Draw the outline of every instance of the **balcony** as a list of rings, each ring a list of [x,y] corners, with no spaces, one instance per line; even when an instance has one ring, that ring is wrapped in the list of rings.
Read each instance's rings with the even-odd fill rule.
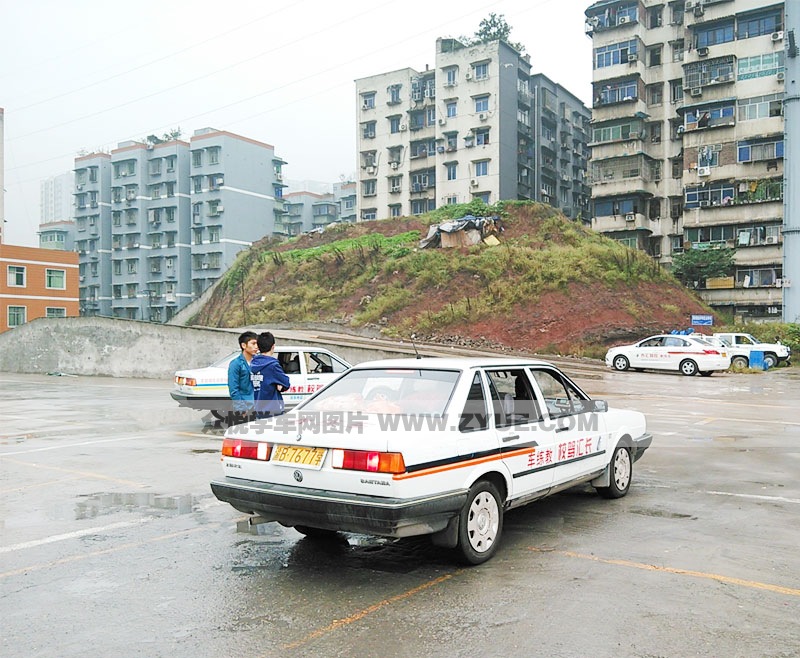
[[[598,232],[605,233],[610,233],[635,230],[638,231],[643,231],[649,234],[653,234],[653,223],[649,220],[641,213],[627,213],[618,215],[594,217],[592,219],[592,229]]]

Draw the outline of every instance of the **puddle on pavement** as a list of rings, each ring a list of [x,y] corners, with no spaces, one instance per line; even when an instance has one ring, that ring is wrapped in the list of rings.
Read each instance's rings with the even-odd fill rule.
[[[630,509],[629,512],[634,514],[638,514],[657,518],[678,519],[687,519],[696,520],[698,517],[688,514],[682,514],[663,510],[651,509]]]
[[[195,497],[188,494],[184,495],[166,495],[137,492],[135,493],[101,493],[85,496],[75,504],[75,518],[79,520],[102,516],[122,511],[143,511],[158,515],[187,514],[192,512],[195,502]]]

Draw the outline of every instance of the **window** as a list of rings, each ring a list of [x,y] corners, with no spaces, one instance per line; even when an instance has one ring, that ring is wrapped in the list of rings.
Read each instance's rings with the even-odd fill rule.
[[[367,92],[362,94],[362,105],[363,109],[371,109],[375,107],[376,96],[375,92]]]
[[[684,88],[690,88],[701,87],[709,84],[727,82],[733,81],[733,72],[734,60],[733,56],[727,56],[712,60],[692,63],[684,65]]]
[[[152,191],[151,198],[154,199],[159,199],[161,196],[161,186],[162,185],[158,184],[152,186]]]
[[[662,140],[662,124],[659,122],[652,122],[647,124],[647,133],[649,137],[649,141],[652,143],[660,143]]]
[[[738,38],[743,39],[750,38],[767,34],[782,30],[782,20],[780,8],[775,8],[766,11],[752,14],[748,16],[740,16],[738,20]]]
[[[112,261],[112,270],[114,275],[121,275],[122,273],[122,262],[119,260],[116,260]]]
[[[678,103],[682,102],[684,98],[683,81],[680,79],[676,80],[672,80],[669,82],[670,88],[670,99],[671,103]]]
[[[482,96],[474,98],[475,106],[475,112],[478,113],[484,112],[488,112],[489,108],[489,97],[488,95]]]
[[[737,287],[764,287],[776,285],[776,280],[782,278],[782,268],[778,267],[765,267],[767,268],[737,269],[736,274],[736,283]]]
[[[488,176],[488,170],[489,160],[484,160],[480,161],[474,163],[475,171],[475,177]]]
[[[784,69],[784,52],[781,50],[775,52],[749,57],[745,57],[738,59],[738,64],[737,75],[740,80],[756,78],[774,74]]]
[[[672,51],[672,61],[675,62],[683,61],[684,57],[685,45],[683,39],[679,39],[671,43]]]
[[[376,121],[371,121],[360,124],[362,125],[362,137],[365,139],[370,139],[375,138],[376,134]]]
[[[773,94],[769,95],[761,96],[751,98],[741,99],[737,100],[738,110],[738,120],[743,121],[782,116],[782,94]]]
[[[663,83],[657,83],[655,84],[647,85],[646,92],[647,104],[650,106],[655,106],[663,104]]]
[[[449,68],[445,71],[445,86],[455,86],[457,83],[457,68],[453,67]]]
[[[716,23],[710,26],[704,26],[696,28],[696,48],[702,48],[733,41],[734,39],[734,21],[732,17],[730,19]]]
[[[489,75],[488,68],[489,67],[488,63],[481,63],[473,65],[473,70],[474,76],[476,80],[483,80],[488,79]]]
[[[582,413],[587,410],[584,405],[585,397],[570,383],[565,380],[556,372],[545,370],[533,369],[531,373],[540,390],[550,417],[553,419]]]
[[[426,117],[428,125],[435,125],[436,121],[436,111],[435,106],[429,106],[426,111]]]
[[[637,56],[638,43],[636,39],[631,40],[596,48],[594,52],[594,68],[598,69],[622,63],[627,63],[629,60],[629,56]]]
[[[446,104],[446,116],[449,118],[457,116],[457,101],[448,101]]]
[[[46,288],[62,290],[66,289],[66,271],[59,269],[51,269],[47,268],[45,275]]]
[[[195,245],[203,245],[203,228],[201,227],[192,229],[193,243]]]
[[[593,142],[603,142],[614,141],[622,139],[629,139],[632,132],[638,132],[640,129],[640,125],[638,122],[626,123],[615,125],[600,127],[593,129]]]
[[[169,172],[174,172],[175,168],[176,156],[169,156],[165,158],[166,162],[166,171]]]
[[[663,16],[663,7],[659,6],[660,7],[655,7],[648,10],[648,27],[652,29],[657,28],[662,26]]]
[[[728,205],[737,197],[733,183],[727,182],[715,182],[703,187],[687,187],[685,191],[685,208],[699,208],[697,207]]]
[[[7,269],[7,282],[9,287],[25,287],[26,283],[26,267],[22,266],[13,266],[9,265]]]
[[[392,105],[395,104],[400,104],[401,100],[400,94],[402,85],[398,84],[390,86],[387,90],[389,97],[387,103]]]
[[[683,164],[682,159],[678,158],[673,158],[671,161],[671,174],[672,178],[677,179],[682,178],[683,170]]]
[[[26,322],[26,306],[8,306],[8,327],[13,328],[21,325]]]
[[[127,262],[127,274],[136,274],[138,269],[138,261],[135,259],[129,259],[125,262]]]
[[[160,175],[162,168],[162,158],[156,158],[151,160],[149,164],[149,172],[151,176]]]
[[[701,109],[693,109],[686,112],[685,117],[685,130],[692,130],[711,127],[720,125],[725,126],[734,124],[734,105],[726,105],[724,106]]]
[[[402,213],[400,204],[390,204],[389,207],[389,216],[393,218],[400,217]]]
[[[399,116],[393,116],[389,117],[390,127],[390,133],[400,133],[401,117]]]
[[[751,162],[775,159],[779,159],[784,157],[784,140],[782,139],[768,141],[764,140],[759,140],[739,141],[737,145],[737,162]]]
[[[377,180],[373,179],[362,181],[362,196],[367,197],[376,195],[376,181]]]
[[[377,215],[377,210],[374,208],[370,208],[366,209],[363,209],[361,215],[362,220],[367,221],[371,220],[375,220]]]
[[[490,142],[489,138],[490,128],[483,128],[475,131],[475,141],[476,145],[488,145]]]
[[[647,62],[649,67],[660,66],[662,63],[662,47],[663,46],[659,45],[654,47],[648,48],[647,53]]]
[[[66,318],[66,307],[46,307],[46,318]]]
[[[201,167],[203,163],[203,155],[202,150],[193,150],[192,153],[192,167]]]
[[[602,86],[595,85],[595,105],[597,106],[635,100],[638,98],[638,89],[636,79],[629,79],[606,84]]]
[[[455,162],[451,162],[446,164],[446,176],[447,180],[457,180],[457,170],[458,164]]]
[[[116,299],[121,299],[122,297],[122,285],[117,284],[119,285],[113,285],[112,290],[113,298]]]
[[[393,176],[388,179],[391,194],[392,193],[396,193],[402,191],[402,176]]]
[[[219,164],[220,160],[220,156],[221,148],[217,146],[218,147],[210,147],[208,150],[208,154],[209,164]]]
[[[135,283],[131,283],[126,285],[127,293],[127,298],[136,298],[137,294],[138,285]]]
[[[165,210],[166,220],[168,222],[173,222],[175,221],[176,209],[175,207],[168,207],[163,210]]]

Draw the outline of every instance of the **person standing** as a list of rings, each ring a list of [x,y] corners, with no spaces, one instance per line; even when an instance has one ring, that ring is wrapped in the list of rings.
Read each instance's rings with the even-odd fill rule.
[[[239,337],[238,341],[241,351],[240,355],[231,361],[228,368],[228,389],[232,404],[228,424],[230,425],[249,420],[254,408],[254,390],[251,377],[250,363],[258,351],[257,334],[252,331],[245,331]]]
[[[271,332],[263,332],[258,335],[257,343],[259,352],[250,363],[254,393],[256,418],[265,418],[282,414],[284,410],[284,404],[281,392],[287,390],[290,386],[290,379],[285,373],[280,363],[274,355],[275,339]]]

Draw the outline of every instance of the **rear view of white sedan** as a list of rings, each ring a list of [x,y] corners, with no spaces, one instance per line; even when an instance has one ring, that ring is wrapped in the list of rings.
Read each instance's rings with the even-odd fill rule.
[[[653,369],[677,371],[686,376],[692,376],[698,373],[704,376],[709,376],[714,372],[726,370],[730,367],[731,358],[726,349],[713,344],[698,336],[688,335],[663,334],[649,337],[632,345],[617,346],[609,349],[605,357],[606,365],[620,371],[631,369]]]

